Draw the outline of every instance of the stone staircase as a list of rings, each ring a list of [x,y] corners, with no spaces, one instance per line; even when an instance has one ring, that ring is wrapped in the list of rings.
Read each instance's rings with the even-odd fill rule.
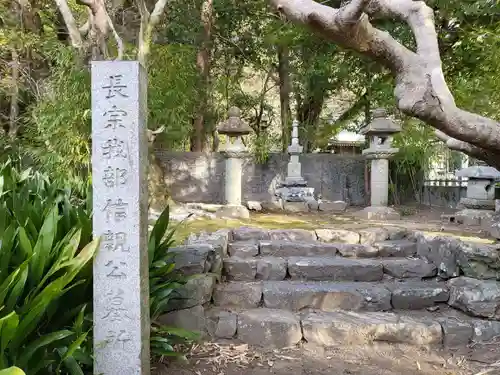
[[[223,246],[221,283],[214,285],[210,302],[204,304],[205,323],[210,334],[220,339],[231,339],[257,346],[278,348],[293,346],[303,341],[326,346],[381,341],[419,345],[466,346],[469,342],[487,340],[500,333],[500,282],[459,277],[446,281],[437,276],[443,264],[437,264],[418,254],[428,250],[430,238],[423,242],[424,236],[401,228],[387,227],[354,231],[323,229],[313,231],[299,230],[268,230],[253,228],[240,228],[230,231]],[[440,243],[432,249],[446,252],[447,247]],[[495,290],[499,293],[492,298],[491,290]],[[201,241],[191,239],[191,246]],[[473,318],[472,314],[489,320]]]

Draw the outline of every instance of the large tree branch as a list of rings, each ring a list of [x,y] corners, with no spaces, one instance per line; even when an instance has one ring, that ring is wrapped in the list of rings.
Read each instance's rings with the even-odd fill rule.
[[[353,0],[341,9],[334,9],[310,0],[270,0],[275,7],[290,20],[304,24],[328,38],[343,46],[357,51],[371,58],[379,61],[391,71],[396,81],[395,94],[398,106],[404,113],[420,119],[455,139],[495,152],[500,151],[500,124],[491,119],[457,108],[443,75],[432,10],[423,1],[405,0]],[[412,30],[418,47],[414,53],[402,45],[386,32],[375,28],[367,17],[388,17],[397,18],[407,23]]]
[[[486,162],[490,165],[500,169],[500,152],[495,152],[483,149],[466,142],[462,141],[452,138],[440,131],[436,129],[435,134],[437,138],[445,143],[447,147],[452,150],[459,151],[474,158],[482,160]]]
[[[78,50],[80,50],[83,46],[83,40],[76,22],[74,18],[71,10],[66,0],[54,0],[63,18],[66,25],[72,46]]]

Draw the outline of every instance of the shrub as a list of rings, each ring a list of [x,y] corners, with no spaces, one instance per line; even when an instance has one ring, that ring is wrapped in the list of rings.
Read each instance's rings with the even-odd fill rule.
[[[98,241],[90,241],[91,229],[89,214],[70,203],[70,192],[58,189],[43,175],[27,170],[20,174],[8,161],[0,169],[0,369],[15,365],[21,367],[31,375],[39,374],[82,373],[76,357],[90,357],[85,344],[90,326],[84,318],[91,293],[91,260],[98,246]]]
[[[88,203],[74,200],[71,191],[59,188],[44,175],[28,169],[20,173],[12,162],[8,161],[0,169],[0,370],[16,364],[30,374],[83,374],[83,370],[91,370],[92,362],[92,258],[98,246],[98,241],[91,241],[92,231],[92,221]],[[148,248],[150,263],[151,351],[155,356],[175,356],[179,355],[174,349],[175,344],[197,339],[197,334],[172,327],[164,327],[154,322],[163,314],[174,291],[187,281],[174,272],[175,266],[168,250],[172,245],[175,228],[171,228],[168,206],[155,224],[149,238]]]
[[[173,327],[162,326],[156,322],[157,318],[165,312],[170,299],[178,288],[185,284],[187,279],[174,272],[175,265],[172,258],[172,254],[168,253],[168,249],[174,244],[173,236],[177,227],[171,228],[171,224],[169,218],[169,207],[167,206],[156,222],[151,232],[148,242],[150,298],[151,336],[151,351],[153,355],[160,356],[183,356],[173,348],[175,344],[184,344],[191,341],[199,339],[199,335],[196,333]]]

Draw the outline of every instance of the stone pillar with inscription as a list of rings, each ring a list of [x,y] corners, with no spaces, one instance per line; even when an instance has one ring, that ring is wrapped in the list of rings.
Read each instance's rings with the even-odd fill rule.
[[[148,195],[147,172],[148,164],[147,149],[147,79],[145,69],[136,61],[92,61],[92,168],[93,190],[93,237],[101,237],[101,245],[94,261],[93,271],[94,299],[93,305],[94,313],[94,374],[107,375],[150,375],[149,350],[149,290],[147,244],[147,207]]]
[[[358,216],[368,219],[381,220],[396,220],[400,219],[400,214],[392,208],[388,206],[389,180],[389,160],[400,150],[391,146],[392,135],[401,131],[400,126],[387,117],[386,109],[380,108],[372,111],[373,120],[369,124],[362,128],[360,133],[369,137],[370,141],[370,148],[363,150],[363,154],[367,160],[371,161],[370,187],[371,201],[371,205],[363,210],[357,213]]]
[[[249,218],[249,212],[247,208],[242,205],[242,176],[243,158],[247,156],[248,152],[242,141],[242,136],[249,134],[252,130],[248,124],[241,119],[241,113],[239,108],[235,107],[230,107],[228,114],[229,118],[218,127],[218,133],[226,136],[226,140],[225,147],[222,151],[226,158],[225,165],[225,184],[224,188],[225,194],[225,206],[219,209],[216,213],[217,216],[222,217]]]

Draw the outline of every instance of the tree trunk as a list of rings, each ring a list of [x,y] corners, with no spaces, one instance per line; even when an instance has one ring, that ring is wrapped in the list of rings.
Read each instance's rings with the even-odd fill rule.
[[[312,82],[310,88],[305,100],[301,104],[298,109],[298,119],[303,129],[303,135],[304,133],[303,141],[304,153],[312,152],[315,146],[315,139],[317,132],[317,128],[319,119],[323,106],[326,95],[326,90],[320,89],[315,89]]]
[[[500,169],[500,123],[488,118],[458,108],[444,78],[434,21],[433,11],[423,1],[405,0],[352,0],[343,7],[336,9],[311,0],[269,0],[275,7],[290,20],[308,26],[325,37],[344,47],[352,49],[382,64],[389,69],[395,79],[395,95],[398,108],[407,115],[417,118],[437,129],[437,134],[450,148],[462,151]],[[385,31],[376,28],[369,22],[369,17],[373,18],[388,17],[397,18],[409,25],[414,35],[417,49],[413,51],[404,46]]]
[[[200,49],[197,55],[197,59],[196,64],[200,75],[199,94],[198,102],[196,110],[196,114],[193,123],[193,127],[191,139],[191,151],[204,151],[206,144],[206,139],[207,133],[205,123],[205,116],[207,112],[209,91],[210,69],[211,36],[212,28],[213,6],[213,0],[204,0],[202,4],[201,15],[201,20],[203,27],[201,44]]]
[[[278,63],[279,85],[280,104],[281,116],[282,147],[282,152],[287,152],[287,149],[290,143],[290,128],[292,119],[290,105],[290,93],[291,89],[290,80],[289,53],[288,46],[282,45],[278,45]]]
[[[11,52],[11,82],[10,105],[9,126],[8,135],[11,142],[14,141],[18,133],[19,123],[19,75],[20,65],[19,56],[17,51],[14,47]]]

